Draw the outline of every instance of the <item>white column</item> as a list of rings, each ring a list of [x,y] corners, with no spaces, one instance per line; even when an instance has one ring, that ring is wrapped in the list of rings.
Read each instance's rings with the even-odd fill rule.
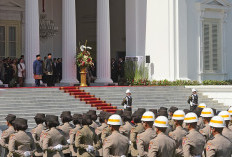
[[[76,8],[75,4],[75,0],[62,0],[62,79],[61,83],[65,83],[72,84],[79,83],[77,79],[76,78],[76,74],[77,74],[75,61],[76,51],[76,12],[75,8]]]
[[[40,54],[39,27],[39,11],[38,0],[25,0],[25,52],[26,70],[26,78],[25,82],[28,84],[30,84],[34,83],[33,66],[33,61],[36,60],[36,55],[39,54]]]
[[[109,0],[97,0],[97,80],[94,82],[106,84],[114,82],[111,79],[111,72],[110,53],[110,23],[109,4]]]

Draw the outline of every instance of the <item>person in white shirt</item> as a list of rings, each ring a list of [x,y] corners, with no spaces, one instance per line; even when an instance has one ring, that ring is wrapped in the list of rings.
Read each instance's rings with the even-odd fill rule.
[[[18,72],[19,86],[22,87],[23,87],[25,76],[26,72],[25,74],[26,71],[24,62],[23,58],[21,58],[18,65],[17,64]]]

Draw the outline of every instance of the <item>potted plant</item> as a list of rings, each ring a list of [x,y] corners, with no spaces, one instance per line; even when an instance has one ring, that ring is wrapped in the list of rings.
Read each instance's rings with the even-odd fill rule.
[[[87,68],[94,65],[92,59],[91,55],[89,51],[89,50],[93,49],[91,47],[87,46],[87,40],[85,44],[86,45],[81,45],[79,51],[78,49],[79,53],[77,53],[76,60],[76,64],[80,67],[81,71],[80,69],[81,81],[81,85],[79,85],[83,87],[87,86],[86,81],[86,72],[87,74],[86,70]]]

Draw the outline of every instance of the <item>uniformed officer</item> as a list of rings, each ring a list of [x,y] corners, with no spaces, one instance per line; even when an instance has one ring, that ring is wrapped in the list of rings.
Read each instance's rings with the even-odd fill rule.
[[[122,124],[122,120],[120,116],[115,114],[111,116],[110,116],[108,120],[108,125],[110,125],[110,127],[112,134],[109,136],[104,140],[103,149],[103,155],[104,157],[119,156],[127,156],[127,154],[129,146],[129,141],[127,137],[119,133],[119,129]]]
[[[175,141],[165,134],[166,129],[168,126],[168,121],[167,117],[163,116],[158,116],[160,117],[157,117],[154,124],[156,128],[156,132],[157,136],[153,139],[150,142],[149,146],[148,157],[157,157],[155,156],[164,157],[173,157],[175,154],[176,145]]]
[[[130,138],[130,134],[131,130],[133,127],[133,125],[131,123],[131,112],[124,112],[122,118],[123,116],[124,125],[121,126],[119,130],[120,133],[124,135],[129,139]]]
[[[82,128],[81,124],[82,120],[82,115],[80,114],[75,114],[72,116],[73,122],[73,123],[75,126],[75,128],[71,129],[69,134],[70,148],[70,152],[72,157],[77,157],[78,153],[79,155],[77,148],[75,146],[75,137],[78,130],[79,132]]]
[[[212,109],[210,108],[204,108],[201,113],[201,117],[203,117],[203,121],[205,126],[204,128],[199,130],[200,133],[205,136],[207,142],[211,137],[211,130],[209,124],[209,123],[211,119],[214,115],[214,113]]]
[[[57,128],[60,129],[64,134],[64,136],[67,142],[70,143],[69,134],[71,129],[73,129],[73,125],[70,124],[70,123],[72,120],[72,116],[70,111],[63,111],[61,115],[60,116],[61,120],[63,124]],[[66,149],[63,151],[64,157],[70,157],[70,149]]]
[[[131,111],[132,111],[132,99],[131,92],[128,88],[126,91],[126,96],[123,100],[121,104],[123,107],[124,105],[124,110]]]
[[[155,116],[153,112],[149,111],[148,111],[144,113],[141,120],[143,124],[143,126],[145,130],[144,132],[137,135],[137,147],[139,155],[141,157],[147,156],[148,152],[149,144],[150,141],[155,138],[156,134],[155,130],[153,129],[153,125],[155,118]]]
[[[196,129],[198,132],[201,128],[202,130],[205,126],[203,120],[202,116],[201,118],[201,113],[203,109],[203,108],[198,107],[193,111],[198,117],[197,127]]]
[[[158,113],[157,115],[160,116],[164,116],[168,118],[168,114],[167,109],[165,109],[161,108]],[[168,135],[169,135],[170,132],[174,130],[173,129],[169,124],[168,127],[166,129],[165,134]],[[154,127],[155,127],[155,126],[154,125]]]
[[[192,95],[190,96],[189,97],[188,101],[187,101],[190,105],[190,111],[194,111],[198,104],[198,99],[197,90],[196,89],[192,89]]]
[[[86,114],[83,115],[82,124],[83,128],[79,131],[77,131],[75,141],[75,145],[79,150],[79,154],[77,156],[87,157],[91,157],[95,156],[95,151],[100,147],[100,143],[98,141],[97,136],[94,129],[91,127],[88,126],[92,124],[92,121],[90,115]]]
[[[131,156],[133,157],[137,157],[138,155],[138,151],[136,142],[137,136],[137,135],[142,133],[143,132],[144,132],[143,124],[141,122],[142,114],[138,112],[134,115],[134,116],[133,120],[135,124],[135,125],[134,129],[133,127],[130,134],[130,138],[131,146],[130,144]]]
[[[88,113],[90,115],[92,122],[93,123],[89,126],[95,129],[101,125],[97,122],[96,121],[98,117],[97,118],[96,110],[89,110]]]
[[[187,131],[186,130],[182,128],[182,126],[184,119],[185,115],[184,111],[180,110],[176,110],[178,111],[175,111],[172,117],[173,121],[174,119],[174,124],[176,128],[174,131],[169,133],[169,136],[173,139],[175,140],[176,144],[176,151],[175,156],[178,157],[182,157],[183,155],[182,141],[183,137],[185,137],[187,135]]]
[[[224,119],[220,116],[216,116],[212,118],[209,124],[211,128],[212,134],[214,138],[213,139],[208,141],[206,145],[206,157],[231,157],[232,151],[232,144],[226,137],[222,136],[222,131],[225,126],[226,126],[225,123]]]
[[[172,130],[175,130],[174,120],[172,118],[173,115],[176,110],[177,112],[178,108],[173,106],[171,107],[170,108],[168,114],[168,118],[169,122],[168,123],[170,127],[171,125]]]
[[[112,133],[109,125],[105,128],[104,128],[101,134],[101,138],[102,144],[103,142],[107,137],[111,135],[111,133]],[[104,116],[106,116],[105,119],[106,125],[108,122],[108,120],[111,115],[111,113],[108,113]]]
[[[205,137],[200,133],[196,130],[198,119],[197,115],[195,113],[191,112],[185,116],[184,123],[186,123],[187,129],[188,127],[189,134],[184,137],[182,141],[183,151],[184,156],[188,157],[193,156],[201,156],[203,152],[206,141],[205,143]]]
[[[35,144],[31,133],[26,132],[27,128],[28,128],[27,121],[26,119],[20,118],[16,118],[14,122],[14,128],[17,132],[13,134],[10,136],[9,145],[9,156],[12,157],[30,157],[34,155],[35,149]]]
[[[42,157],[43,155],[43,151],[41,147],[40,146],[40,137],[42,132],[45,128],[46,127],[42,124],[45,122],[45,114],[42,114],[38,113],[34,118],[37,125],[33,130],[32,128],[31,134],[32,132],[32,136],[34,140],[36,148],[35,156],[38,157]]]
[[[49,132],[48,124],[47,123],[50,117],[54,115],[46,115],[45,120],[45,128],[46,129],[42,130],[40,137],[40,139],[39,144],[42,149],[43,149],[43,142],[45,137],[46,137],[48,130]]]
[[[102,145],[103,147],[103,142],[101,138],[103,130],[107,128],[108,127],[107,122],[108,118],[107,114],[109,113],[106,112],[101,112],[99,116],[97,117],[99,117],[99,121],[101,124],[102,125],[96,128],[95,133],[97,134],[100,145],[100,148],[97,150],[96,155],[97,156],[103,156],[103,150]]]
[[[4,149],[1,155],[1,157],[6,157],[9,152],[8,148],[9,140],[11,134],[15,133],[14,127],[12,126],[13,122],[16,118],[16,116],[12,114],[8,114],[6,118],[4,119],[6,119],[6,123],[8,127],[8,129],[4,131],[3,132],[1,136],[0,144]]]
[[[228,127],[229,123],[231,120],[230,113],[227,111],[221,111],[218,115],[222,117],[224,119],[225,123],[226,126],[223,128],[222,135],[226,137],[227,138],[232,142],[232,132]]]
[[[49,129],[43,136],[44,136],[43,139],[42,148],[44,152],[43,156],[46,157],[62,157],[64,156],[62,151],[69,148],[69,146],[66,139],[65,138],[64,133],[60,130],[56,128],[60,125],[59,124],[58,116],[52,115],[48,115],[50,116],[46,117],[46,124]]]

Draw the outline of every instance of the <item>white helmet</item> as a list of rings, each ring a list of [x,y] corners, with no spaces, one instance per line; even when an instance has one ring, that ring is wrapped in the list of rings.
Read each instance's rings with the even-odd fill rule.
[[[127,89],[126,92],[126,94],[131,93],[130,89]]]
[[[184,119],[184,123],[193,123],[198,122],[198,118],[196,114],[192,112],[191,112],[187,114],[186,115]]]
[[[114,114],[110,116],[108,120],[108,123],[106,124],[113,125],[117,125],[121,126],[122,124],[122,120],[120,116],[116,114]]]
[[[200,116],[202,117],[206,117],[204,118],[209,117],[214,117],[214,113],[212,109],[210,108],[204,108],[202,111]]]
[[[197,106],[200,108],[206,108],[208,106],[204,103],[201,103]]]
[[[155,119],[155,117],[154,113],[150,111],[146,111],[142,116],[141,122],[142,121],[152,121],[152,123]]]
[[[220,128],[224,128],[226,126],[225,123],[224,119],[220,116],[214,116],[211,120],[209,124],[211,127]]]
[[[178,110],[176,111],[175,111],[172,117],[173,120],[184,120],[185,114],[183,110]]]
[[[222,111],[217,115],[220,116],[226,121],[229,120],[230,122],[231,118],[230,113],[227,111]]]
[[[197,90],[196,89],[192,89],[192,92],[197,92]]]
[[[232,117],[232,107],[230,107],[228,111]]]
[[[167,128],[168,126],[168,121],[167,117],[163,116],[160,116],[156,118],[154,124],[155,127]]]

